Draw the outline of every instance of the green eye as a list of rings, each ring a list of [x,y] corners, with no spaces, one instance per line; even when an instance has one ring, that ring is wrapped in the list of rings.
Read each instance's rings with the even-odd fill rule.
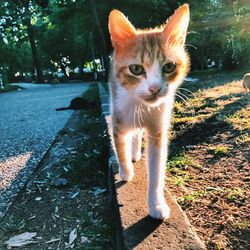
[[[163,66],[162,71],[163,73],[168,74],[169,74],[175,71],[176,67],[176,64],[171,62],[170,62],[168,63],[167,63]]]
[[[143,66],[139,64],[131,64],[130,66],[129,64],[129,69],[132,74],[137,75],[141,75],[145,72]]]

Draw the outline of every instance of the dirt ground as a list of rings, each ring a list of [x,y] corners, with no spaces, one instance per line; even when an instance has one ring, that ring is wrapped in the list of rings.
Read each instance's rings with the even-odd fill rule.
[[[49,152],[32,177],[27,185],[17,198],[5,217],[0,223],[0,249],[7,249],[5,242],[13,236],[26,232],[36,233],[36,237],[32,238],[30,244],[17,248],[20,249],[81,249],[113,249],[113,217],[111,205],[107,192],[106,160],[104,157],[106,144],[107,146],[106,134],[102,125],[103,123],[100,117],[99,110],[85,111],[77,111],[60,133]],[[92,96],[91,91],[85,95]],[[93,97],[97,95],[97,88]]]
[[[249,152],[250,146],[250,94],[245,92],[242,88],[241,78],[242,74],[227,73],[229,74],[212,74],[208,76],[198,75],[199,82],[186,82],[179,91],[177,99],[173,124],[172,139],[169,161],[167,165],[167,186],[185,211],[191,223],[197,230],[198,234],[205,242],[208,249],[250,249],[250,198],[249,194],[250,180],[250,156]]]

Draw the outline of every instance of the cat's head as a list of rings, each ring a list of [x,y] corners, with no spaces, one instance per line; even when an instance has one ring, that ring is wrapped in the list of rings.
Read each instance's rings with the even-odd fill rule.
[[[119,84],[140,100],[150,106],[156,106],[163,102],[169,92],[174,92],[185,77],[189,69],[189,58],[185,50],[185,42],[189,19],[189,8],[187,4],[184,4],[169,18],[165,25],[157,28],[146,30],[137,30],[119,10],[114,10],[110,13],[109,20],[109,28],[112,44],[114,48],[114,57],[113,74]]]

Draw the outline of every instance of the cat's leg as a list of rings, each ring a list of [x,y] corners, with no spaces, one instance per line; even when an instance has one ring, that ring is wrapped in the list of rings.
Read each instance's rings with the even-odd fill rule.
[[[134,174],[134,170],[132,162],[131,150],[132,138],[131,134],[127,133],[123,133],[118,130],[114,130],[113,135],[114,142],[119,165],[119,173],[121,180],[126,181],[131,181],[133,178]]]
[[[157,133],[157,135],[149,131],[148,132],[147,140],[148,144],[147,147],[149,152],[147,152],[149,181],[148,186],[148,207],[150,216],[157,219],[165,219],[169,218],[170,210],[165,200],[164,194],[165,180],[166,165],[167,149],[167,138],[166,134],[162,133]]]
[[[132,161],[135,162],[140,160],[141,158],[141,147],[143,131],[141,130],[139,130],[133,135],[132,140]]]

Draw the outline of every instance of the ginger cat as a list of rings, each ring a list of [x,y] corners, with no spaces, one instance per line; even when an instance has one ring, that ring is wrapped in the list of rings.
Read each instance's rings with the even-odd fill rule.
[[[189,19],[189,6],[184,3],[169,19],[165,25],[153,29],[143,30],[135,29],[125,16],[117,10],[113,10],[110,14],[109,19],[109,30],[114,51],[112,66],[110,77],[111,89],[111,103],[112,125],[113,140],[119,165],[119,174],[122,181],[132,181],[134,174],[133,165],[132,161],[138,161],[141,157],[141,142],[144,131],[147,143],[148,187],[148,210],[151,217],[158,219],[169,219],[170,211],[164,197],[164,184],[167,155],[168,138],[167,137],[174,100],[175,92],[185,77],[189,69],[189,57],[185,50],[185,42]]]

